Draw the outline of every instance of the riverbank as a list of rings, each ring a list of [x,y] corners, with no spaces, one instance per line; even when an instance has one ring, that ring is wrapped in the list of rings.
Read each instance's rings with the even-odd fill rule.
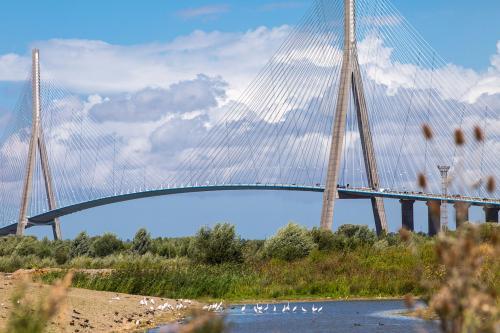
[[[412,255],[411,250],[403,246],[399,246],[376,250],[369,248],[360,248],[348,252],[340,251],[322,252],[316,251],[307,257],[291,262],[280,260],[258,260],[251,262],[210,265],[197,263],[185,258],[168,259],[148,254],[142,256],[122,255],[104,259],[79,259],[67,265],[73,269],[98,267],[112,270],[101,274],[89,274],[84,271],[75,273],[73,280],[73,287],[96,290],[162,297],[174,299],[181,298],[197,299],[208,302],[224,300],[231,303],[245,300],[333,299],[400,298],[407,294],[422,295],[419,270],[423,261],[430,275],[436,271],[430,249],[425,248],[419,257]],[[64,270],[50,272],[41,276],[41,282],[50,283],[65,275]]]
[[[403,301],[404,297],[397,296],[391,297],[385,297],[380,296],[376,297],[345,297],[341,298],[323,297],[303,297],[276,299],[235,299],[230,302],[231,307],[236,307],[245,305],[264,304],[281,304],[289,302],[304,303],[332,302],[359,301]]]
[[[148,305],[141,305],[140,302],[145,296],[111,292],[89,290],[78,288],[70,288],[62,313],[51,323],[48,329],[53,332],[132,332],[141,329],[149,328],[181,319],[189,308],[199,307],[199,302],[183,302],[187,309],[178,310],[174,307],[180,302],[172,299],[153,297],[147,297]],[[19,271],[12,274],[0,274],[0,331],[4,330],[9,315],[12,309],[11,298],[19,284],[29,280],[33,275],[41,273],[36,271]],[[29,282],[26,294],[34,304],[49,291],[49,286],[41,283]],[[158,310],[157,305],[168,303],[174,306],[173,310]]]

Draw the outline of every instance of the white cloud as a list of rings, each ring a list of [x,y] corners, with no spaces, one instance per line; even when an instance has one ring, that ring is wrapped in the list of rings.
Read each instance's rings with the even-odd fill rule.
[[[168,88],[172,83],[191,79],[200,73],[212,77],[221,77],[230,84],[229,97],[234,98],[244,89],[266,61],[268,61],[290,31],[289,25],[275,28],[260,27],[243,33],[206,32],[197,31],[185,36],[181,36],[169,42],[126,46],[110,44],[102,41],[57,39],[37,42],[32,45],[40,49],[42,65],[42,77],[77,93],[94,93],[103,94],[133,92],[152,87]],[[0,56],[0,81],[22,81],[28,77],[30,66],[30,56],[13,54]]]
[[[193,8],[190,8],[178,11],[176,14],[185,19],[201,17],[212,16],[228,12],[230,7],[227,5],[208,5],[210,6],[205,6]]]
[[[491,66],[486,73],[482,74],[481,76],[475,85],[469,92],[467,98],[473,101],[477,100],[480,96],[489,95],[500,94],[500,40],[497,44],[497,53],[491,57]]]
[[[171,85],[168,89],[158,88],[146,88],[135,93],[124,94],[111,97],[100,103],[95,105],[90,111],[91,115],[99,121],[143,122],[150,121],[156,121],[171,113],[186,113],[203,110],[218,106],[218,100],[223,100],[225,97],[225,89],[227,84],[219,78],[212,78],[199,74],[195,80],[182,81]]]
[[[115,177],[135,188],[142,186],[142,178],[164,180],[176,173],[181,162],[192,153],[201,167],[207,164],[221,141],[202,141],[213,128],[237,134],[231,139],[223,142],[224,152],[218,156],[223,169],[220,175],[213,170],[206,170],[212,179],[246,180],[243,173],[250,160],[257,164],[263,181],[277,181],[282,174],[293,182],[298,177],[317,183],[324,174],[323,163],[330,136],[331,113],[334,108],[336,91],[328,94],[325,79],[340,62],[341,53],[337,45],[325,44],[321,55],[306,46],[293,50],[288,58],[279,53],[273,61],[288,65],[290,70],[302,68],[319,70],[303,74],[289,86],[275,78],[264,83],[270,90],[271,101],[253,107],[236,101],[238,96],[268,60],[290,31],[288,25],[271,29],[263,27],[241,33],[204,32],[200,31],[163,43],[128,46],[113,45],[100,41],[76,40],[52,40],[34,43],[42,50],[42,76],[86,97],[68,96],[54,102],[60,115],[58,127],[46,132],[50,148],[56,174],[71,191],[58,193],[60,198],[78,196],[78,169],[91,170],[83,176],[97,184],[93,190],[101,196],[112,192],[110,177]],[[373,120],[376,145],[380,151],[379,165],[386,180],[396,176],[411,184],[413,175],[385,175],[395,165],[402,136],[411,144],[402,148],[403,155],[412,149],[412,155],[402,162],[415,177],[424,158],[429,158],[431,165],[442,159],[449,159],[450,133],[440,133],[429,157],[420,134],[420,126],[428,111],[432,110],[433,124],[444,125],[442,117],[449,116],[447,126],[453,128],[463,123],[467,133],[483,119],[468,115],[461,120],[459,112],[443,115],[437,105],[429,105],[429,88],[437,89],[439,96],[432,96],[433,102],[454,106],[448,99],[462,99],[469,102],[486,101],[497,110],[500,106],[500,43],[487,72],[480,73],[450,64],[435,69],[433,75],[445,78],[459,77],[468,84],[459,86],[459,91],[430,80],[431,72],[419,64],[398,62],[394,58],[395,51],[372,35],[359,43],[360,63],[367,75],[367,83],[377,82],[376,88],[367,87]],[[0,56],[0,80],[13,81],[25,79],[29,64],[29,56],[11,55]],[[490,133],[487,149],[498,150],[498,118],[486,117],[490,128],[485,132]],[[359,136],[355,129],[346,139],[346,148],[359,155]],[[284,152],[288,161],[298,161],[299,170],[287,170],[277,156]],[[241,114],[222,125],[218,122],[228,111],[237,107]],[[258,126],[262,131],[254,141],[238,141]],[[412,125],[405,128],[400,125],[411,106]],[[414,92],[415,97],[411,105],[402,103],[400,98],[408,97],[408,91]],[[277,100],[278,92],[275,86],[284,87],[288,98]],[[301,92],[306,85],[313,93],[295,97],[294,92]],[[316,105],[319,116],[307,112],[310,105]],[[467,166],[477,175],[476,159]],[[271,109],[278,110],[273,119],[266,117]],[[81,124],[78,120],[80,115],[92,115]],[[277,140],[284,145],[278,153],[274,145]],[[117,177],[110,171],[113,164],[118,165]],[[320,97],[329,100],[321,107],[317,106]],[[305,148],[314,150],[313,160]],[[88,147],[99,147],[97,155]],[[439,185],[439,179],[435,176],[432,181]],[[80,158],[82,151],[87,158]],[[307,174],[310,166],[313,174]]]
[[[21,56],[17,54],[11,54],[0,55],[0,80],[5,81],[17,81],[26,79],[29,75],[28,69],[30,68],[31,62],[29,58]]]

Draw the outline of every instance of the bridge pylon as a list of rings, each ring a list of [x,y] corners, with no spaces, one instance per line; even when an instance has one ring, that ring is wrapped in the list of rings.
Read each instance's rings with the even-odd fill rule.
[[[39,157],[41,164],[41,168],[45,186],[45,190],[49,211],[56,208],[55,194],[53,188],[52,178],[44,136],[41,118],[40,76],[39,50],[35,48],[32,52],[32,128],[25,174],[19,217],[16,235],[22,236],[28,224],[28,209],[31,198],[33,179],[33,174],[35,167],[37,151],[39,153]],[[62,239],[59,219],[55,218],[52,224],[54,239]]]
[[[323,203],[321,219],[321,229],[331,229],[333,222],[335,200],[338,196],[337,189],[346,124],[346,120],[349,107],[349,100],[352,92],[358,123],[358,128],[360,135],[365,167],[369,185],[372,189],[379,190],[379,179],[366,101],[358,58],[356,36],[355,0],[344,0],[344,41],[343,60],[335,115],[330,150],[325,189],[323,196]],[[383,199],[378,197],[371,198],[376,230],[378,234],[388,230]]]

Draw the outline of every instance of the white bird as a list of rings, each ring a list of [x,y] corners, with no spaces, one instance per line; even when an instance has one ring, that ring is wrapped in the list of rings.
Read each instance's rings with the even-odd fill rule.
[[[283,311],[283,314],[286,310],[286,305],[283,305],[282,313]]]
[[[269,307],[268,303],[265,308],[262,310],[267,311]]]
[[[297,308],[297,306],[294,306],[292,310],[292,312],[296,312]]]
[[[301,308],[304,313],[308,311],[303,307],[301,307]]]
[[[276,312],[276,305],[274,305],[273,312]]]
[[[264,308],[262,306],[257,303],[256,307],[257,307],[258,310],[262,310]]]
[[[287,311],[290,311],[290,304],[288,301],[287,307]]]
[[[246,305],[244,305],[243,307],[242,305],[241,312],[245,312],[246,308]]]
[[[222,311],[223,309],[223,303],[221,300],[221,302],[217,304],[216,302],[215,306],[215,311]]]
[[[258,310],[256,306],[253,307],[255,313],[258,313]]]
[[[312,312],[316,312],[317,310],[317,309],[313,303],[312,308]]]
[[[322,311],[323,307],[321,307],[323,306],[319,307],[317,311],[318,313]]]
[[[150,303],[154,305],[155,303],[154,299],[152,299],[151,298]]]

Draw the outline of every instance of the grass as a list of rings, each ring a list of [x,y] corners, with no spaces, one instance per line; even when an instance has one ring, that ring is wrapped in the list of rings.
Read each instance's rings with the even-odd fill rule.
[[[419,257],[412,255],[410,249],[404,246],[391,246],[381,250],[375,250],[371,247],[362,247],[354,250],[322,252],[316,250],[305,258],[291,262],[276,260],[260,260],[250,263],[212,265],[198,264],[186,259],[166,259],[151,255],[140,256],[124,255],[114,259],[108,258],[108,262],[113,262],[114,271],[106,274],[90,274],[83,272],[75,273],[72,286],[91,289],[173,298],[220,299],[230,300],[263,299],[337,298],[378,297],[400,297],[409,293],[420,295],[423,291],[419,283],[421,269],[419,265],[422,260],[430,267],[434,267],[436,263],[431,244],[425,244],[419,247]],[[51,272],[41,276],[43,282],[51,282],[61,277],[65,272]]]

